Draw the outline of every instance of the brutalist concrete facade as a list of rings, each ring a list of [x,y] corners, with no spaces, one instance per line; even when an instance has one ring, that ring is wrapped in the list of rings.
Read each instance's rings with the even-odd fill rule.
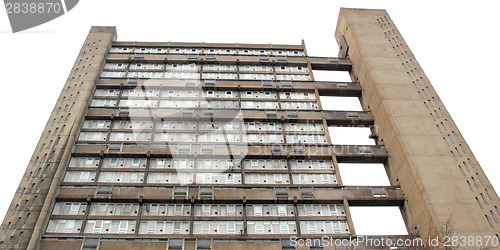
[[[483,236],[498,237],[498,197],[401,36],[384,10],[341,9],[336,34],[340,49],[339,58],[309,57],[304,45],[178,43],[166,42],[118,42],[115,27],[92,27],[72,70],[2,225],[1,248],[18,249],[294,249],[292,238],[321,239],[324,235],[334,239],[357,238],[349,210],[349,206],[400,206],[410,235],[391,237],[408,239],[450,235]],[[342,184],[338,163],[384,163],[392,185],[385,187],[349,187]],[[328,130],[328,126],[358,126],[371,128],[376,145],[332,145]],[[326,111],[321,108],[319,96],[347,96],[360,98],[364,111]],[[312,70],[349,71],[353,82],[315,82]],[[335,246],[317,244],[296,249],[320,247],[333,250]]]

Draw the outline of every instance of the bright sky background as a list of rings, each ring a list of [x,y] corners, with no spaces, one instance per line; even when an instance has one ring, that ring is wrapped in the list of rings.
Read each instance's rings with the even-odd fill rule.
[[[241,1],[113,1],[82,0],[72,11],[53,21],[17,34],[12,34],[4,8],[0,16],[0,71],[3,90],[0,95],[2,143],[0,143],[0,155],[2,171],[0,178],[0,219],[4,216],[72,66],[91,26],[117,26],[119,41],[155,41],[297,44],[304,38],[308,54],[314,56],[336,56],[338,49],[334,36],[339,7],[386,9],[454,119],[495,188],[500,191],[500,172],[497,158],[498,150],[493,144],[500,141],[500,134],[494,129],[497,119],[493,107],[500,90],[497,74],[499,69],[500,45],[498,27],[500,20],[497,1],[377,1]],[[362,228],[355,219],[357,233],[364,232]],[[373,221],[369,221],[372,226],[377,224]]]

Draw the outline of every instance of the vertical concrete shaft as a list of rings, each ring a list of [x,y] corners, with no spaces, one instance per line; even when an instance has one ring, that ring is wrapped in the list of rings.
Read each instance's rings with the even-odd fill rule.
[[[420,233],[422,237],[443,235],[474,236],[494,236],[500,232],[487,221],[494,223],[489,210],[495,211],[494,206],[500,205],[498,198],[493,189],[444,106],[399,32],[385,10],[344,9],[340,11],[336,32],[336,38],[340,46],[340,52],[351,58],[353,65],[350,76],[359,81],[363,89],[362,102],[365,109],[372,111],[379,134],[379,140],[386,146],[390,156],[388,160],[390,181],[394,185],[400,184],[407,199],[402,209],[409,233]],[[476,177],[477,173],[483,182],[476,187],[469,187],[467,182]],[[486,205],[481,196],[486,188],[492,193],[492,199],[488,199]],[[462,175],[461,167],[466,172]]]
[[[53,111],[35,152],[26,171],[25,177],[29,175],[28,186],[23,179],[13,201],[11,207],[25,199],[29,202],[34,202],[34,196],[41,205],[34,204],[33,208],[15,213],[15,217],[23,217],[28,211],[33,222],[18,230],[12,228],[2,237],[8,237],[14,236],[15,240],[19,242],[16,246],[12,246],[8,249],[37,249],[39,245],[41,236],[46,228],[58,186],[63,177],[67,165],[70,158],[71,149],[77,139],[82,122],[97,79],[105,61],[105,57],[111,46],[112,42],[116,40],[116,29],[112,27],[93,27],[86,39]],[[41,145],[51,145],[46,154],[39,155]],[[4,224],[8,224],[7,220],[14,220],[13,216],[6,216]],[[22,239],[18,240],[19,232],[23,232]],[[33,182],[34,188],[29,188],[29,182]],[[39,167],[43,170],[34,176]],[[9,242],[9,239],[5,238],[3,242]]]

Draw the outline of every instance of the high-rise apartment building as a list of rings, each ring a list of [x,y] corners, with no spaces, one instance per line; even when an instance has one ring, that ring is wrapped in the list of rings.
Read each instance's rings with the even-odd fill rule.
[[[294,249],[291,237],[317,239],[327,236],[338,240],[356,236],[349,209],[353,206],[400,206],[409,234],[408,238],[435,236],[491,236],[498,243],[500,213],[498,197],[442,103],[395,26],[384,10],[341,9],[336,34],[340,49],[338,58],[308,56],[305,45],[179,43],[167,42],[118,42],[115,27],[92,27],[58,100],[0,229],[0,249]],[[392,186],[362,187],[343,186],[338,163],[384,163]],[[375,145],[333,145],[327,128],[332,126],[361,126],[370,128]],[[328,111],[322,109],[319,96],[340,96],[359,97],[364,111]],[[313,70],[349,71],[352,82],[314,81]],[[309,248],[335,249],[332,245],[315,245]]]

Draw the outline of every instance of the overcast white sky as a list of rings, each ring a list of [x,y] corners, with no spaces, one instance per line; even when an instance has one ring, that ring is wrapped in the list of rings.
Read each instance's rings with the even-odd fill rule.
[[[197,1],[112,1],[82,0],[72,11],[57,19],[24,32],[12,34],[4,8],[0,16],[0,66],[2,89],[0,101],[1,115],[0,131],[4,131],[0,145],[0,154],[2,173],[0,177],[0,219],[4,216],[36,145],[78,53],[91,26],[117,26],[119,41],[157,41],[298,44],[304,39],[310,56],[336,56],[338,49],[334,36],[339,7],[386,9],[430,80],[494,186],[500,190],[499,164],[497,159],[498,151],[494,144],[500,140],[500,134],[494,129],[498,120],[494,106],[500,89],[497,76],[500,54],[498,27],[500,20],[497,1],[358,1]]]

